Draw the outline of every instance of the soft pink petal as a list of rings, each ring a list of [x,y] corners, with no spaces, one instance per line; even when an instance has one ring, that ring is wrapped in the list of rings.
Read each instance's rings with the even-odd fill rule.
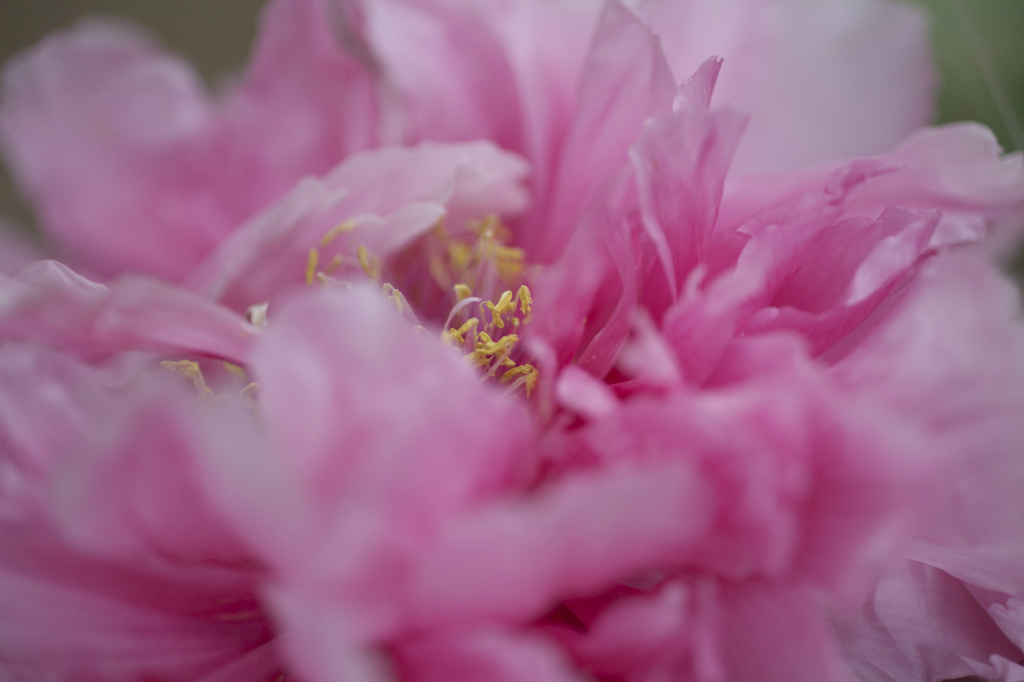
[[[247,447],[222,436],[226,415],[211,422],[211,437],[219,440],[223,456],[208,463],[207,482],[220,507],[278,574],[277,609],[287,620],[319,617],[303,604],[322,602],[316,609],[337,631],[338,645],[360,646],[402,625],[405,593],[416,558],[432,544],[451,519],[518,480],[516,457],[532,434],[532,426],[521,405],[481,382],[475,371],[440,340],[413,330],[376,291],[356,287],[351,290],[311,291],[282,305],[250,363],[260,385],[263,442]],[[293,625],[306,631],[308,622]]]
[[[905,680],[951,679],[971,675],[975,671],[969,660],[985,661],[994,653],[1018,659],[1022,654],[1000,632],[981,606],[960,582],[938,569],[912,561],[904,561],[889,569],[880,579],[862,605],[834,612],[833,622],[840,643],[850,665],[861,679],[873,682],[901,682]]]
[[[926,536],[928,542],[914,550],[914,556],[978,586],[1011,594],[1024,593],[1021,576],[1024,511],[1020,510],[1021,467],[1018,460],[1022,439],[1020,413],[1024,406],[1024,329],[1015,321],[1020,300],[1014,287],[994,273],[977,254],[951,253],[933,259],[924,267],[904,298],[875,330],[834,368],[838,379],[855,390],[866,392],[934,436],[936,463],[950,467],[942,492],[947,503]]]
[[[195,354],[243,363],[253,339],[254,329],[239,316],[190,292],[139,276],[124,276],[107,287],[87,280],[56,261],[40,261],[26,266],[0,283],[4,298],[4,313],[0,320],[0,336],[6,339],[29,340],[81,353],[100,353],[124,350],[141,350],[160,353]]]
[[[542,219],[524,227],[521,242],[535,259],[542,262],[550,260],[562,252],[571,234],[569,227],[583,215],[588,203],[600,197],[618,170],[628,162],[627,153],[648,118],[670,111],[675,85],[657,40],[647,28],[617,2],[607,2],[604,6],[583,72],[576,114],[554,180],[555,199]]]
[[[9,67],[4,82],[4,106],[0,115],[0,134],[21,186],[38,208],[46,228],[71,258],[106,276],[126,270],[142,270],[167,279],[180,280],[214,246],[263,205],[283,195],[302,175],[324,173],[347,153],[378,142],[374,86],[362,67],[339,48],[326,23],[319,0],[281,0],[267,12],[251,69],[222,104],[211,101],[191,70],[153,45],[150,39],[124,26],[94,24],[52,37]]]
[[[136,680],[149,677],[186,682],[222,666],[264,641],[268,636],[265,623],[243,611],[234,615],[222,604],[238,601],[240,595],[229,592],[203,594],[155,577],[140,569],[99,562],[72,552],[58,544],[41,529],[33,528],[31,534],[5,526],[0,530],[5,550],[0,562],[0,671],[17,679],[99,680]]]
[[[479,7],[451,3],[441,0],[415,3],[400,1],[365,2],[364,19],[367,38],[402,97],[413,139],[455,140],[490,139],[507,149],[522,148],[519,103],[510,65],[493,26],[482,20]]]
[[[538,202],[537,212],[542,215],[553,198],[553,180],[575,112],[582,71],[602,4],[585,0],[529,0],[513,3],[495,0],[467,3],[456,0],[432,0],[428,2],[391,0],[356,3],[360,20],[352,22],[376,54],[390,86],[394,87],[407,112],[403,122],[412,140],[462,141],[486,137],[532,161],[531,189]]]
[[[116,368],[90,367],[51,350],[7,342],[0,351],[0,545],[0,669],[17,679],[132,680],[148,677],[189,681],[228,663],[271,637],[268,625],[253,596],[254,570],[238,567],[246,556],[200,494],[190,462],[194,424],[189,424],[178,393],[163,372],[128,380]]]
[[[850,2],[839,0],[730,0],[714,3],[665,0],[636,0],[632,3],[664,42],[666,56],[677,79],[681,79],[711,54],[724,58],[724,67],[714,100],[751,113],[751,123],[737,154],[737,168],[744,170],[776,169],[885,152],[930,118],[935,79],[929,60],[925,22],[920,12],[902,4],[876,1]]]
[[[324,266],[334,252],[355,260],[357,246],[365,246],[371,255],[384,261],[431,228],[442,216],[453,233],[465,231],[468,220],[479,220],[493,213],[509,218],[521,212],[529,202],[521,183],[528,170],[521,159],[484,141],[447,145],[425,143],[409,148],[387,147],[352,155],[322,179],[304,179],[288,196],[253,219],[217,249],[189,280],[189,286],[239,309],[273,299],[294,288],[304,286],[309,253],[332,228],[346,221],[353,221],[355,230],[338,238],[323,254]]]
[[[598,474],[583,475],[552,484],[531,499],[498,501],[447,527],[436,546],[424,557],[411,594],[416,621],[424,624],[469,622],[481,618],[522,619],[537,615],[561,597],[588,594],[643,569],[684,556],[706,529],[707,514],[714,498],[700,488],[697,481],[686,467],[671,463],[645,467],[615,467]]]
[[[1024,213],[1024,157],[1019,153],[1004,156],[993,133],[979,124],[960,123],[937,128],[927,128],[913,134],[892,153],[893,160],[905,165],[899,173],[865,184],[854,198],[854,206],[870,210],[892,204],[910,208],[942,211],[942,218],[933,241],[934,245],[979,241],[988,235],[991,228],[1010,216],[1014,221],[997,234],[996,246],[1016,243],[1020,237],[1020,218]]]
[[[992,248],[1014,243],[1019,234],[1020,216],[1024,208],[1024,168],[1020,154],[1004,155],[991,132],[978,124],[961,123],[918,130],[889,154],[872,160],[861,159],[845,165],[850,171],[875,165],[875,171],[851,192],[845,203],[847,216],[875,218],[890,205],[921,211],[942,210],[942,216],[933,240],[934,246],[980,241],[996,227],[1001,227]],[[836,175],[843,166],[827,165],[783,173],[732,176],[726,188],[720,219],[721,227],[737,227],[762,210],[788,202],[806,192],[816,190],[828,175]]]
[[[711,236],[715,226],[725,178],[735,148],[745,123],[744,117],[733,111],[708,112],[700,109],[684,109],[648,122],[630,154],[636,175],[640,210],[644,227],[658,248],[660,262],[668,284],[668,302],[674,301],[691,271],[707,258]],[[645,297],[652,299],[647,305],[656,315],[663,306],[657,303],[665,298],[663,292],[651,291]]]

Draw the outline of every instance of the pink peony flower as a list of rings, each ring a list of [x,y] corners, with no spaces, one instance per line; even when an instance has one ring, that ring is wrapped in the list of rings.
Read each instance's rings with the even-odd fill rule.
[[[875,0],[696,3],[649,1],[276,0],[266,11],[253,63],[237,86],[211,104],[185,68],[133,32],[93,24],[49,40],[8,68],[0,125],[9,159],[58,250],[87,276],[55,261],[35,262],[0,278],[0,672],[13,680],[387,680],[640,681],[1016,679],[1024,667],[1021,477],[1024,340],[1017,294],[992,265],[1024,226],[1024,166],[1019,155],[1003,157],[990,132],[972,123],[925,129],[933,81],[916,12]]]

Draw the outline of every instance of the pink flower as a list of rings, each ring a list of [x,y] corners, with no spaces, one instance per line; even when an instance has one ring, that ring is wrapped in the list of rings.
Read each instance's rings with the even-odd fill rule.
[[[873,0],[721,4],[650,2],[383,0],[374,3],[278,0],[267,11],[254,63],[220,105],[210,105],[181,67],[136,36],[93,26],[51,40],[10,68],[0,126],[16,170],[60,248],[102,284],[53,261],[30,264],[0,281],[0,671],[15,679],[269,679],[279,674],[306,680],[788,680],[1012,678],[1024,657],[1018,452],[1024,396],[1024,338],[1016,295],[987,258],[1014,240],[1024,217],[1024,170],[1019,156],[1002,157],[989,131],[970,124],[923,130],[932,80],[916,12]]]

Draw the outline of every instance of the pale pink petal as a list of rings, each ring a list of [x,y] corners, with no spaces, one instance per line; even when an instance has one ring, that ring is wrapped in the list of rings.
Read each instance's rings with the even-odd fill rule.
[[[88,280],[56,261],[40,261],[26,266],[1,282],[4,300],[4,313],[0,320],[0,336],[6,339],[30,340],[81,353],[101,353],[122,350],[141,350],[160,353],[198,354],[244,363],[255,330],[239,316],[190,292],[139,276],[124,276],[106,287]]]
[[[875,218],[890,205],[921,211],[942,210],[942,217],[933,239],[933,246],[979,241],[997,228],[992,250],[1014,243],[1019,233],[1019,217],[1024,209],[1024,165],[1019,154],[1004,155],[991,132],[978,124],[962,123],[918,130],[889,154],[875,159],[861,159],[845,165],[849,170],[875,168],[845,201],[847,216]],[[837,173],[844,166],[828,165],[782,173],[732,176],[726,188],[719,224],[721,228],[738,227],[760,211],[789,201],[809,191],[816,191],[828,175]]]
[[[582,74],[597,22],[601,13],[601,3],[584,0],[558,0],[554,2],[531,0],[526,2],[504,3],[500,1],[486,3],[489,22],[501,37],[511,65],[517,89],[523,129],[522,138],[523,149],[512,149],[523,154],[532,162],[531,189],[534,194],[537,214],[541,214],[552,199],[554,177],[575,113]]]
[[[583,72],[575,118],[564,147],[554,183],[555,198],[543,218],[523,227],[520,241],[534,259],[545,263],[561,253],[571,234],[569,227],[582,217],[588,204],[601,197],[618,170],[628,163],[627,152],[640,133],[644,122],[650,117],[670,112],[675,90],[675,84],[655,36],[629,12],[615,2],[607,2],[604,6]]]
[[[582,348],[577,354],[577,363],[580,368],[598,377],[604,377],[614,365],[616,357],[626,341],[633,324],[637,303],[638,284],[636,266],[637,231],[632,224],[612,210],[597,209],[586,218],[582,229],[594,229],[602,239],[615,269],[615,277],[606,272],[605,279],[590,303],[596,309],[588,321],[582,331]],[[560,320],[564,326],[570,320]]]
[[[885,152],[930,118],[935,79],[929,60],[925,22],[919,11],[901,4],[877,1],[849,2],[841,0],[728,0],[712,4],[688,0],[635,0],[631,3],[662,40],[667,58],[677,79],[682,79],[711,54],[725,59],[715,100],[750,113],[751,123],[737,154],[737,168],[744,171],[776,169]]]
[[[835,611],[832,621],[840,643],[851,666],[860,679],[875,682],[901,682],[905,680],[952,679],[973,674],[975,670],[968,659],[985,662],[992,654],[1000,654],[1016,659],[1022,655],[1000,632],[982,607],[959,581],[933,567],[913,561],[904,561],[889,569],[880,579],[863,604]]]
[[[14,530],[6,526],[0,530],[5,551],[0,559],[0,671],[17,679],[98,680],[134,680],[150,677],[186,682],[222,666],[267,639],[266,623],[247,612],[253,607],[231,591],[202,593],[146,573],[141,569],[100,562],[75,553],[56,543],[53,537],[40,528]],[[223,604],[233,602],[240,611],[236,614]]]
[[[433,2],[378,1],[364,3],[365,35],[401,95],[413,139],[456,140],[489,139],[506,148],[522,149],[519,102],[509,61],[495,32],[497,28],[482,20],[480,7],[467,4],[458,5],[441,0]]]
[[[1015,321],[1020,298],[1012,284],[996,275],[978,254],[951,253],[932,259],[922,269],[902,301],[834,370],[837,379],[854,390],[864,391],[934,437],[936,464],[949,467],[942,493],[946,503],[913,556],[983,588],[1013,594],[1024,593],[1021,568],[1024,562],[1020,538],[1023,532],[1020,489],[1023,484],[1019,456],[1022,439],[1020,412],[1024,406],[1024,329]]]
[[[841,341],[861,324],[884,308],[888,297],[895,294],[915,273],[917,264],[923,259],[939,219],[938,212],[921,215],[898,209],[884,211],[878,221],[848,220],[840,222],[821,232],[806,246],[802,259],[806,264],[786,279],[775,295],[772,305],[754,313],[745,330],[751,333],[785,329],[796,331],[808,339],[811,354],[839,356],[846,350]]]
[[[1024,682],[1024,666],[1019,663],[997,655],[992,655],[987,664],[975,661],[968,661],[975,675],[992,682]]]
[[[760,576],[794,576],[839,594],[860,587],[859,578],[892,555],[893,549],[914,530],[930,500],[927,490],[932,470],[925,464],[931,442],[869,404],[833,391],[791,337],[764,336],[735,344],[722,364],[733,370],[745,366],[743,379],[693,396],[678,391],[665,397],[633,397],[617,413],[597,419],[582,432],[588,446],[605,462],[679,461],[694,467],[701,487],[715,494],[714,528],[681,559],[682,564],[736,580]],[[874,431],[864,431],[862,423],[885,424]]]
[[[108,368],[90,367],[52,351],[8,342],[0,352],[0,481],[0,631],[1,671],[18,679],[133,680],[148,677],[189,681],[226,664],[272,636],[253,595],[254,570],[237,567],[246,557],[199,493],[188,458],[193,427],[175,407],[180,396],[163,372],[135,382]]]
[[[892,158],[905,166],[900,172],[865,184],[854,196],[853,207],[867,211],[893,204],[908,208],[942,211],[942,218],[933,241],[933,246],[979,241],[988,236],[989,230],[1010,216],[1015,221],[996,234],[996,246],[1016,243],[1020,233],[1020,216],[1024,214],[1024,157],[1019,153],[1002,156],[1002,150],[991,131],[979,124],[962,123],[936,128],[927,128],[915,133],[893,151]]]
[[[211,100],[191,70],[153,45],[150,39],[122,25],[93,24],[52,37],[9,67],[4,82],[4,104],[0,117],[0,133],[21,186],[40,211],[43,224],[70,258],[104,275],[139,269],[174,281],[182,278],[214,246],[263,205],[283,195],[302,175],[324,173],[347,153],[377,143],[375,87],[361,65],[339,48],[325,21],[319,0],[281,0],[267,12],[251,69],[222,105]]]
[[[221,245],[190,279],[187,285],[238,309],[271,300],[305,284],[309,253],[335,226],[350,220],[352,229],[335,240],[323,255],[324,267],[335,252],[354,262],[358,246],[364,246],[372,256],[386,263],[388,258],[430,229],[442,216],[453,232],[464,232],[469,220],[479,220],[493,213],[509,218],[523,211],[529,202],[521,183],[528,170],[521,159],[484,141],[445,145],[425,143],[410,148],[387,147],[352,155],[322,179],[305,179],[286,198],[262,212]]]
[[[220,440],[222,456],[207,463],[208,488],[242,535],[278,573],[277,608],[288,620],[316,617],[304,604],[324,601],[318,608],[326,622],[335,622],[340,645],[359,646],[396,629],[403,621],[403,596],[417,557],[429,547],[451,519],[514,483],[526,462],[516,462],[533,429],[521,405],[480,380],[476,372],[442,341],[413,330],[376,291],[356,287],[349,291],[310,291],[282,305],[250,363],[259,384],[264,443],[240,447],[238,437],[224,438],[224,415],[211,420],[212,437]]]
[[[364,2],[352,4],[350,22],[375,53],[387,82],[405,106],[404,131],[413,140],[462,141],[487,138],[530,159],[532,167],[531,190],[542,208],[552,199],[552,181],[575,110],[581,73],[602,4],[585,0],[530,1],[511,3],[495,0],[468,3],[455,0],[433,0],[426,2],[395,0]]]
[[[71,543],[95,553],[134,561],[154,555],[182,563],[245,564],[248,552],[230,532],[209,503],[197,477],[195,459],[204,456],[194,432],[199,431],[194,416],[165,399],[168,395],[177,397],[179,387],[166,385],[173,377],[155,383],[165,400],[138,390],[132,397],[132,407],[121,414],[92,416],[93,423],[100,421],[109,427],[123,419],[117,438],[90,439],[94,446],[82,446],[53,473],[53,497],[51,508],[57,523]]]

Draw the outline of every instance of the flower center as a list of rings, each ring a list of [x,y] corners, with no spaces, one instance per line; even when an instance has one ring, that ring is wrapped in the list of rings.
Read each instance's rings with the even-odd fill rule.
[[[390,259],[387,269],[365,245],[357,245],[354,258],[337,252],[324,266],[322,253],[341,236],[354,232],[357,226],[352,220],[341,223],[325,233],[317,246],[310,249],[305,274],[306,284],[330,286],[347,282],[347,278],[335,276],[348,266],[380,284],[382,293],[418,330],[424,330],[419,315],[430,317],[446,314],[442,335],[445,342],[461,350],[466,360],[481,370],[483,380],[493,379],[508,386],[509,393],[523,387],[528,397],[537,383],[537,370],[532,364],[521,362],[521,353],[517,351],[520,330],[530,321],[532,297],[526,281],[532,273],[522,249],[508,245],[512,235],[496,216],[489,216],[483,220],[471,222],[459,235],[450,234],[442,221],[409,248]]]

